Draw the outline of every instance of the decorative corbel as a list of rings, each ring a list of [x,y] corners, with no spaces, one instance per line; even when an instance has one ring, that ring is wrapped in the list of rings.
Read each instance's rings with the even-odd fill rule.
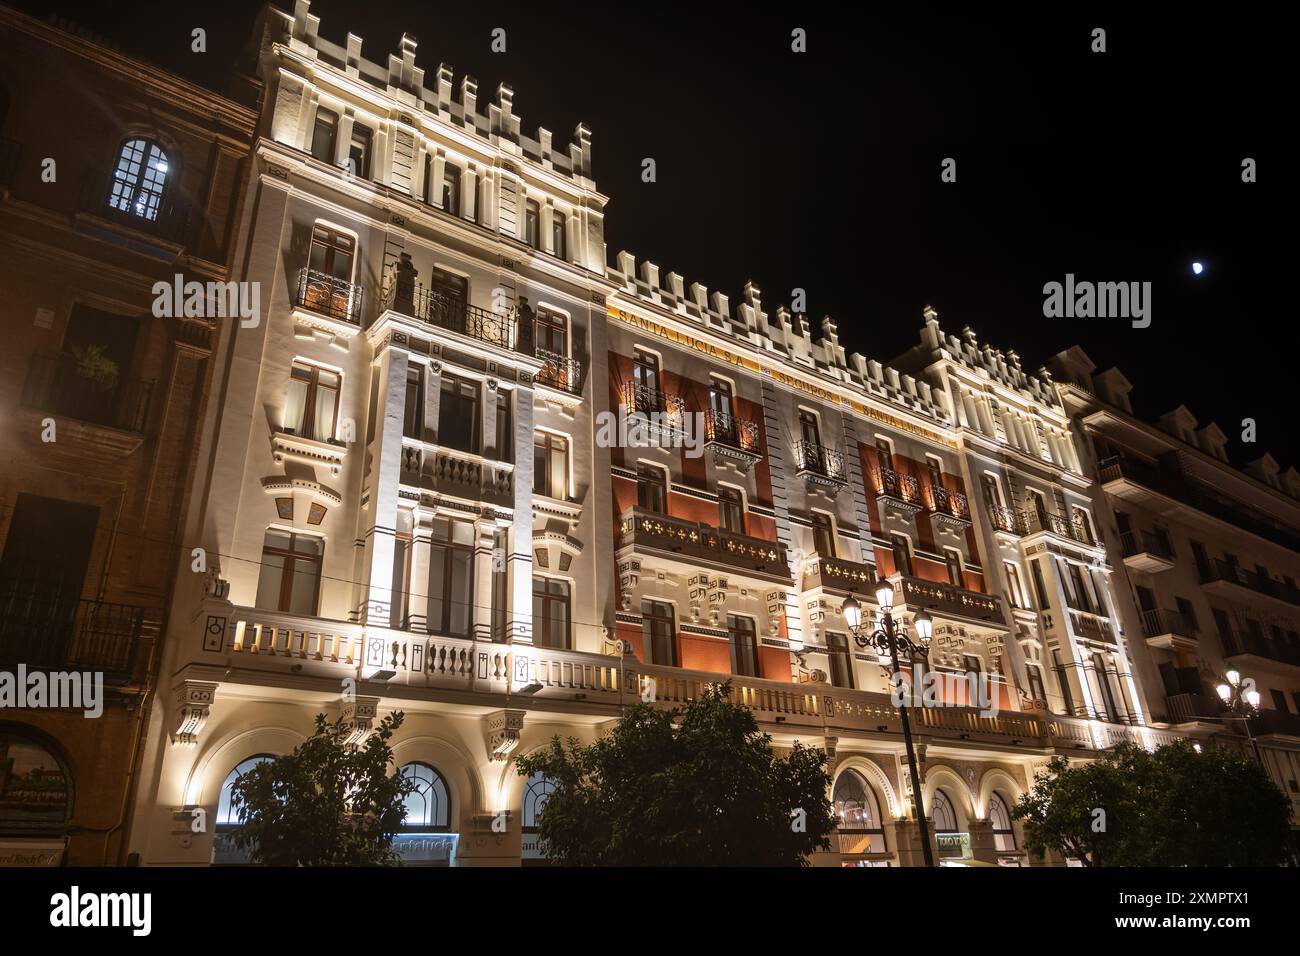
[[[520,733],[523,727],[526,711],[510,709],[495,712],[486,716],[484,720],[485,740],[489,754],[489,759],[493,761],[505,761],[518,746]]]
[[[350,701],[345,699],[340,705],[340,718],[349,732],[344,742],[350,746],[362,746],[373,730],[380,698],[363,696]]]
[[[181,683],[176,693],[177,712],[175,725],[171,735],[172,745],[191,745],[196,744],[215,700],[217,683],[187,680]]]

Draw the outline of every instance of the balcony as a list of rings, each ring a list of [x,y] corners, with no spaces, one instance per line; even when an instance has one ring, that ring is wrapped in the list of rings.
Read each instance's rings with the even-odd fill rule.
[[[1254,732],[1261,736],[1270,735],[1282,735],[1300,738],[1300,716],[1275,709],[1264,709],[1259,711],[1253,721],[1254,727]]]
[[[990,519],[995,530],[1019,536],[1023,536],[1028,533],[1023,514],[1005,506],[990,506]]]
[[[1140,612],[1142,627],[1146,642],[1151,647],[1169,650],[1192,650],[1198,647],[1198,641],[1195,629],[1181,612],[1168,609],[1147,609]]]
[[[120,683],[130,680],[134,672],[144,613],[141,607],[74,598],[54,591],[46,591],[25,582],[0,583],[0,663],[25,665],[30,670],[74,670],[103,672],[106,679]]]
[[[804,563],[801,591],[808,592],[819,588],[846,595],[853,591],[859,591],[865,594],[869,593],[874,577],[873,567],[867,564],[819,555],[815,555]]]
[[[1252,634],[1242,634],[1229,631],[1220,633],[1220,638],[1223,645],[1225,658],[1244,657],[1252,657],[1261,658],[1267,661],[1279,662],[1300,667],[1300,647],[1293,643],[1287,643]]]
[[[566,394],[576,396],[581,394],[582,382],[582,365],[580,361],[560,354],[537,348],[534,355],[543,362],[542,366],[536,377],[536,383]]]
[[[842,453],[804,439],[794,442],[793,451],[797,474],[811,484],[820,485],[838,490],[847,484],[847,473]]]
[[[913,515],[923,509],[924,505],[921,495],[919,483],[915,477],[899,473],[892,468],[879,467],[876,476],[876,490],[883,504],[897,508],[907,515]]]
[[[1300,606],[1300,591],[1282,582],[1275,581],[1255,571],[1250,571],[1220,559],[1212,559],[1207,563],[1201,563],[1198,568],[1202,582],[1211,593],[1222,593],[1228,597],[1240,596],[1240,589],[1293,606]]]
[[[948,583],[931,581],[904,575],[901,578],[901,594],[895,597],[896,602],[916,611],[923,607],[944,616],[957,616],[998,625],[1004,624],[1000,597],[968,590]]]
[[[683,399],[632,381],[626,381],[623,386],[621,399],[627,415],[643,418],[654,427],[659,427],[672,431],[680,430],[683,426],[685,411]]]
[[[716,459],[728,459],[736,462],[743,472],[763,457],[759,439],[759,429],[755,422],[737,418],[727,413],[712,408],[705,413],[705,444],[713,450]]]
[[[412,438],[404,438],[401,451],[400,482],[405,485],[470,501],[494,503],[513,507],[513,466],[509,463],[486,459],[473,453],[440,446],[429,445]]]
[[[719,569],[737,572],[768,581],[789,585],[792,581],[785,547],[779,543],[715,528],[706,524],[679,519],[638,508],[625,510],[620,518],[619,550],[629,549],[638,553],[662,556],[688,564],[705,563]]]
[[[1021,517],[1025,530],[1022,534],[1029,535],[1044,532],[1094,548],[1097,543],[1080,517],[1076,515],[1074,520],[1042,510],[1032,509],[1023,513]]]
[[[534,355],[533,332],[530,321],[521,322],[518,308],[498,312],[471,305],[462,299],[418,285],[395,282],[389,284],[383,295],[383,307],[435,327],[447,330],[507,352],[530,356]]]
[[[1094,642],[1116,647],[1117,642],[1109,619],[1099,614],[1089,611],[1074,609],[1069,609],[1069,614],[1072,630],[1077,636]]]
[[[360,331],[364,291],[363,286],[305,267],[298,272],[292,302],[295,319],[301,323],[345,339],[353,337]]]
[[[1222,717],[1222,708],[1218,700],[1196,693],[1184,693],[1166,697],[1169,720],[1172,723],[1186,723],[1200,721],[1219,721]]]
[[[499,706],[510,688],[535,687],[531,700],[556,702],[594,714],[615,715],[654,681],[654,706],[673,709],[699,697],[706,688],[730,680],[732,701],[750,709],[762,725],[823,736],[850,734],[901,739],[900,713],[888,694],[832,687],[824,683],[795,683],[645,664],[629,656],[617,657],[515,643],[511,645],[397,631],[361,625],[213,603],[196,615],[197,639],[237,659],[242,673],[260,672],[317,681],[322,688],[337,687],[340,678],[362,674],[432,695],[478,693],[484,706]],[[988,716],[973,707],[918,707],[913,713],[912,732],[922,741],[976,741],[999,747],[1035,751],[1053,747],[1097,751],[1125,742],[1142,743],[1140,732],[1161,746],[1177,738],[1174,734],[1063,716],[1006,711]]]
[[[930,487],[931,509],[935,518],[948,522],[955,523],[964,527],[972,524],[967,496],[963,493],[951,491],[942,485],[932,483]]]
[[[70,353],[38,353],[32,356],[23,390],[22,402],[25,406],[91,424],[142,435],[148,423],[154,385],[153,381],[124,378],[111,361],[88,348],[79,355]]]
[[[1154,533],[1130,531],[1121,534],[1121,547],[1123,559],[1126,566],[1134,570],[1149,573],[1156,573],[1174,568],[1174,555],[1167,539]]]
[[[1150,505],[1153,498],[1160,496],[1179,505],[1185,505],[1228,524],[1246,531],[1293,551],[1300,551],[1300,535],[1295,530],[1261,518],[1257,512],[1238,503],[1219,497],[1173,468],[1154,466],[1118,455],[1098,462],[1100,476],[1105,492],[1135,503]]]

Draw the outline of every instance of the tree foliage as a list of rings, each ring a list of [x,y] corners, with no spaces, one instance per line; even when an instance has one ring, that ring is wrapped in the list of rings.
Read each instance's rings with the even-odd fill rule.
[[[566,865],[606,866],[725,865],[741,866],[805,865],[808,853],[829,847],[829,835],[835,826],[826,792],[830,784],[825,752],[797,744],[783,757],[773,753],[770,735],[760,733],[752,711],[730,701],[730,683],[714,686],[681,709],[663,710],[641,702],[625,712],[612,731],[590,746],[554,738],[549,747],[516,760],[521,775],[544,774],[554,785],[537,824],[551,860]]]
[[[1072,764],[1064,757],[1055,757],[1029,793],[1021,797],[1012,815],[1024,821],[1026,849],[1038,856],[1049,850],[1079,860],[1086,866],[1254,866],[1276,864],[1284,860],[1289,832],[1290,802],[1255,761],[1233,750],[1213,746],[1200,753],[1185,739],[1151,752],[1130,744],[1118,747],[1094,761]]]
[[[387,743],[404,718],[400,712],[386,716],[360,748],[346,743],[352,728],[338,720],[329,724],[323,714],[316,715],[314,735],[289,754],[259,764],[241,776],[232,786],[232,807],[241,822],[231,836],[236,846],[249,851],[251,863],[287,866],[352,865],[401,865],[391,843],[405,816],[404,798],[414,789],[414,783],[389,770],[393,754]]]

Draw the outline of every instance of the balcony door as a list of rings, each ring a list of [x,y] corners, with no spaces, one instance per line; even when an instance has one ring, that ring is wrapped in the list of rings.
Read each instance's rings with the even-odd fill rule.
[[[353,237],[322,225],[317,224],[313,229],[309,259],[309,268],[322,276],[346,282],[352,282],[355,241]]]
[[[646,599],[642,601],[642,620],[643,652],[647,663],[665,666],[677,666],[673,606],[665,602]]]
[[[896,534],[891,534],[890,539],[893,550],[895,568],[897,572],[909,577],[913,576],[913,569],[910,542],[906,537]]]
[[[760,677],[757,634],[754,619],[747,616],[727,615],[727,627],[731,645],[732,673],[742,676]]]
[[[853,688],[853,666],[847,634],[832,632],[827,632],[826,637],[828,660],[830,671],[829,677],[833,686],[844,688]]]
[[[632,410],[644,412],[661,411],[659,397],[661,389],[658,356],[637,349],[634,357],[632,371],[636,393],[632,405]]]
[[[535,327],[535,349],[549,351],[561,357],[568,357],[568,341],[566,320],[563,316],[540,307],[536,312]]]

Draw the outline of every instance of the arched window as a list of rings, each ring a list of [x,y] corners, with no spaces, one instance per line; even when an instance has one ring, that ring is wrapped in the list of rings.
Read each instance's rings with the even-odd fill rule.
[[[934,829],[937,834],[958,832],[957,818],[950,799],[942,789],[935,789],[933,797],[932,816],[934,825]]]
[[[225,778],[220,791],[216,817],[214,823],[213,865],[247,865],[250,861],[251,848],[240,848],[233,842],[232,833],[242,821],[242,811],[233,805],[232,791],[236,782],[255,767],[274,759],[273,755],[261,754],[247,758],[235,766]]]
[[[522,856],[524,862],[546,859],[547,854],[544,846],[537,835],[539,831],[539,818],[550,795],[557,789],[555,783],[541,773],[535,773],[528,778],[523,795],[522,810],[522,831],[523,835]]]
[[[222,785],[220,793],[215,824],[217,828],[237,826],[241,822],[242,814],[233,806],[232,793],[234,783],[256,766],[274,759],[271,755],[262,754],[247,758],[230,771]]]
[[[52,836],[64,833],[72,816],[73,804],[73,780],[69,769],[55,745],[27,735],[19,728],[0,727],[0,834],[8,836]]]
[[[990,794],[989,813],[996,851],[1014,852],[1016,848],[1015,837],[1008,805],[1000,793],[995,791]]]
[[[161,208],[161,201],[169,171],[168,156],[156,142],[140,138],[132,138],[122,144],[113,177],[109,204],[112,209],[153,222],[158,219]]]
[[[886,852],[883,823],[876,795],[862,774],[852,769],[846,769],[836,781],[832,795],[832,811],[838,822],[838,841],[841,854],[854,855]]]
[[[404,802],[407,812],[402,828],[406,831],[422,831],[445,832],[450,829],[450,798],[445,782],[437,770],[425,763],[408,763],[400,769],[400,776],[415,783],[415,790],[406,796]]]

